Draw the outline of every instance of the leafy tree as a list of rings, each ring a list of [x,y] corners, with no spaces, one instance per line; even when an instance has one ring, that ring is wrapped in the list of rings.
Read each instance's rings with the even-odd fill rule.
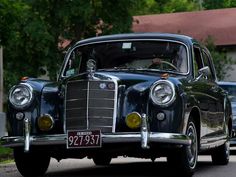
[[[203,7],[206,9],[216,9],[225,8],[236,7],[236,0],[203,0]]]
[[[215,9],[224,8],[225,6],[225,0],[204,0],[203,2],[203,6],[207,9]]]
[[[134,11],[134,15],[139,15],[154,14],[165,13],[169,13],[180,12],[197,10],[199,9],[199,5],[197,1],[193,0],[177,0],[179,1],[173,0],[147,0],[143,2],[138,4],[139,5],[142,7],[137,8],[135,12]]]
[[[224,48],[220,50],[214,45],[214,41],[212,37],[210,35],[204,42],[206,46],[211,53],[215,67],[216,71],[217,77],[219,80],[224,80],[225,77],[228,76],[228,71],[233,69],[232,66],[232,64],[236,64],[236,62],[231,59],[233,58],[228,57],[226,53],[227,52]]]
[[[131,0],[108,0],[51,0],[13,0],[15,1],[2,0],[0,4],[1,8],[0,13],[1,20],[4,19],[4,24],[1,23],[1,27],[8,27],[0,32],[1,37],[4,48],[4,84],[7,91],[21,76],[30,76],[37,77],[41,75],[43,70],[47,68],[51,79],[56,79],[56,74],[63,59],[63,50],[65,50],[57,45],[66,39],[72,42],[85,38],[98,35],[106,34],[130,32],[132,21],[132,13],[141,1]]]
[[[63,51],[66,48],[60,48],[59,44],[66,40],[74,42],[84,38],[105,34],[130,32],[133,15],[140,15],[156,13],[167,13],[197,10],[199,7],[198,0],[135,0],[57,0],[0,0],[0,44],[4,46],[4,85],[6,91],[22,76],[30,76],[37,77],[43,74],[46,68],[51,79],[56,79],[56,74],[63,59]],[[216,0],[217,7],[232,7],[236,6],[236,0],[222,0],[222,2]],[[204,8],[209,9],[213,7],[212,0],[203,0]]]
[[[179,1],[173,0],[167,0],[169,1],[161,0],[162,1],[157,0],[156,1],[159,5],[161,8],[161,13],[165,13],[182,12],[189,11],[198,10],[199,6],[195,1],[189,0],[177,0]]]
[[[19,63],[19,61],[16,65],[15,61],[15,57],[17,51],[18,52],[15,47],[19,41],[18,40],[20,35],[19,30],[22,26],[17,24],[20,22],[24,23],[23,22],[24,13],[22,12],[26,12],[28,8],[27,5],[19,1],[15,1],[1,0],[0,5],[0,22],[1,20],[0,27],[0,45],[4,46],[4,86],[8,86],[10,82],[16,82],[16,78],[17,72],[21,72],[22,71],[17,71],[17,65],[21,65]],[[19,73],[18,76],[19,78]]]

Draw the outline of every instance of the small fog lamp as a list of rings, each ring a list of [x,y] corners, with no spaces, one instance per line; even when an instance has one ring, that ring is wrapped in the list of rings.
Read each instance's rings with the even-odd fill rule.
[[[165,119],[165,114],[161,112],[157,114],[157,118],[160,122],[161,121]]]
[[[132,129],[136,129],[136,128],[140,127],[141,123],[141,116],[140,114],[136,112],[131,112],[133,113],[128,114],[126,117],[125,121],[127,126]]]
[[[50,115],[46,114],[38,118],[38,126],[41,131],[48,131],[52,129],[54,124],[54,120],[53,119]]]
[[[24,117],[24,113],[20,112],[16,113],[16,116],[15,116],[17,120],[22,120]]]

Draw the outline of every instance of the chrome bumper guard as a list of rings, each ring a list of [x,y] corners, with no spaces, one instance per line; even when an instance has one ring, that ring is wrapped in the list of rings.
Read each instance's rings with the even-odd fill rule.
[[[148,149],[149,147],[149,143],[164,143],[180,145],[189,145],[191,144],[191,140],[188,136],[183,134],[172,133],[152,132],[148,131],[148,122],[147,118],[145,114],[143,114],[142,117],[142,123],[141,127],[140,132],[135,132],[111,133],[101,134],[102,142],[102,143],[106,144],[107,143],[123,143],[140,142],[143,149]],[[7,147],[13,147],[24,146],[24,151],[27,152],[29,151],[31,145],[66,145],[67,141],[67,136],[66,134],[44,135],[37,136],[33,135],[30,135],[30,126],[29,119],[25,118],[27,119],[24,119],[24,136],[15,136],[10,137],[8,136],[2,137],[0,142],[2,146]]]

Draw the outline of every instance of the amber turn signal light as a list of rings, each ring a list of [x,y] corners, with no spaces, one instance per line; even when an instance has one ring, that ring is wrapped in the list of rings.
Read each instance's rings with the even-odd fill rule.
[[[141,123],[142,119],[141,121],[141,116],[140,114],[136,112],[133,112],[129,114],[126,116],[125,122],[128,127],[132,129],[135,129],[140,127]]]
[[[46,114],[38,118],[38,126],[41,131],[48,131],[52,129],[54,125],[54,121],[52,117],[50,115]]]

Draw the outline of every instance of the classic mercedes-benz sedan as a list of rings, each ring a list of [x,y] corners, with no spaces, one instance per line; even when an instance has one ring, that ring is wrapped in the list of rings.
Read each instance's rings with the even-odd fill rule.
[[[129,34],[111,35],[92,38],[79,41],[68,50],[57,81],[53,82],[34,78],[24,78],[10,90],[7,116],[9,128],[8,136],[1,138],[2,146],[12,147],[17,168],[23,176],[45,175],[51,157],[60,160],[66,158],[82,158],[87,157],[92,159],[96,165],[109,165],[112,158],[123,156],[154,159],[162,156],[166,157],[170,167],[180,170],[183,176],[192,176],[196,167],[198,156],[202,152],[211,154],[214,164],[226,165],[229,160],[229,140],[232,128],[232,114],[231,105],[226,92],[216,84],[217,79],[213,63],[210,54],[207,49],[195,40],[187,36],[172,34],[149,33],[139,34]]]

